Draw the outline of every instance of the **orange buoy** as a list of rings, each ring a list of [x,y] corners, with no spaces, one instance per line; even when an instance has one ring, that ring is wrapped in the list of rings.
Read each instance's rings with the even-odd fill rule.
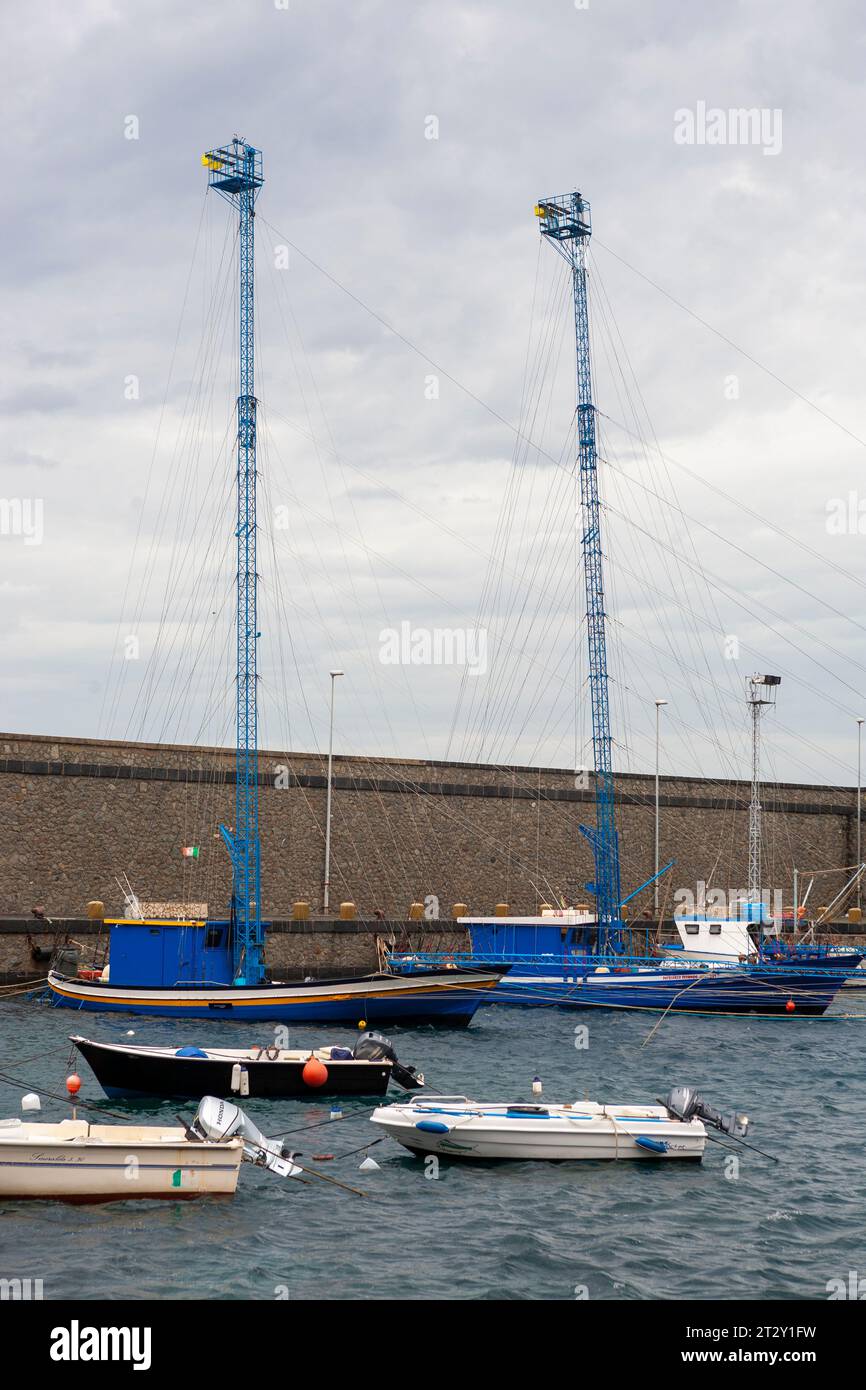
[[[67,1089],[70,1095],[77,1095],[81,1087],[81,1078],[76,1074],[72,1074],[67,1077],[66,1084]]]
[[[789,999],[786,1003],[785,1008],[788,1013],[794,1012],[796,1007],[795,1003],[793,999]]]
[[[304,1065],[302,1072],[302,1079],[308,1086],[317,1088],[325,1084],[328,1078],[328,1068],[312,1054]]]

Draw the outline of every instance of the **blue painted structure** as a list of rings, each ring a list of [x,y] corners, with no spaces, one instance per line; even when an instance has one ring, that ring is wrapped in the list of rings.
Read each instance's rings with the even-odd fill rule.
[[[710,966],[674,961],[663,963],[652,957],[619,955],[588,955],[562,950],[543,954],[510,950],[480,951],[475,927],[471,928],[473,952],[451,957],[461,966],[510,963],[510,971],[483,1000],[483,1004],[665,1010],[698,1013],[762,1014],[793,1018],[824,1013],[851,973],[850,968],[812,968],[791,964],[727,965]],[[407,970],[430,967],[443,959],[438,953],[416,953],[395,959],[396,966]],[[537,926],[529,924],[514,931],[534,933]]]
[[[232,864],[231,912],[228,921],[186,922],[128,920],[111,924],[109,980],[92,981],[49,972],[48,985],[53,1004],[69,1008],[189,1018],[235,1017],[251,1021],[344,1022],[441,1022],[455,1026],[467,1025],[478,1007],[482,990],[490,988],[502,971],[477,971],[459,981],[454,969],[426,972],[423,983],[381,973],[344,981],[307,981],[297,984],[270,984],[264,964],[265,925],[260,916],[261,889],[257,749],[257,703],[256,426],[254,359],[254,246],[255,202],[263,181],[261,153],[238,136],[225,146],[212,149],[202,157],[210,185],[237,210],[239,261],[239,388],[237,400],[237,572],[236,802],[234,827],[219,826]]]
[[[110,978],[112,986],[155,987],[194,985],[224,986],[232,983],[234,973],[232,923],[230,919],[174,922],[142,920],[109,921]]]
[[[535,209],[541,232],[568,262],[572,275],[576,343],[578,464],[581,508],[582,542],[595,783],[596,826],[579,828],[593,849],[596,880],[585,888],[595,896],[601,939],[609,950],[622,951],[620,865],[615,818],[606,643],[606,620],[596,437],[596,411],[593,402],[586,263],[586,255],[591,233],[590,205],[577,190],[571,194],[539,200]]]
[[[209,184],[238,211],[239,305],[239,392],[237,400],[237,582],[236,795],[234,828],[219,826],[231,860],[233,881],[231,911],[232,924],[233,978],[236,984],[258,984],[264,980],[264,928],[260,915],[261,899],[257,743],[257,640],[256,498],[256,408],[254,368],[254,252],[255,201],[263,182],[262,153],[237,136],[228,145],[208,151],[202,158],[209,172]]]
[[[577,953],[582,957],[595,953],[598,933],[596,924],[568,924],[557,918],[527,919],[524,923],[494,918],[487,920],[473,920],[469,925],[473,956],[490,957],[542,957],[557,965],[567,956]]]
[[[300,999],[293,1003],[269,1002],[263,987],[259,987],[246,1003],[207,999],[203,990],[201,1002],[184,1003],[156,999],[151,1003],[138,997],[133,1005],[116,1003],[103,993],[91,1002],[70,1005],[59,997],[52,997],[52,1005],[89,1012],[195,1020],[247,1023],[325,1024],[356,1027],[362,1022],[373,1028],[398,1025],[415,1027],[424,1026],[467,1027],[483,1001],[473,988],[430,997],[422,1004],[405,994],[360,996],[325,1002],[318,998]]]

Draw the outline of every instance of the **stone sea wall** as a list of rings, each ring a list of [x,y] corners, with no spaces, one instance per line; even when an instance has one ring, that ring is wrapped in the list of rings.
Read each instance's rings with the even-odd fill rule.
[[[218,827],[234,818],[233,754],[229,750],[0,734],[0,917],[26,917],[37,903],[52,917],[83,917],[89,899],[103,900],[108,916],[121,913],[124,875],[143,900],[206,902],[217,916],[225,911],[231,881]],[[536,911],[541,903],[582,902],[593,867],[578,825],[592,818],[592,792],[571,771],[338,756],[334,761],[331,879],[331,909],[350,899],[363,919],[404,919],[413,900],[447,920],[453,903],[464,902],[471,912],[488,912],[502,900],[518,913]],[[260,758],[263,914],[288,919],[296,899],[309,902],[313,918],[322,914],[325,800],[325,762],[319,756],[270,750]],[[675,892],[705,882],[732,894],[747,882],[748,784],[690,778],[661,779],[661,858],[677,860],[661,887],[662,908],[673,909]],[[856,853],[855,794],[853,788],[795,785],[764,786],[764,888],[792,901],[792,867],[835,871],[815,879],[810,908],[831,901]],[[615,779],[625,886],[635,887],[653,873],[653,779],[629,775]],[[650,892],[633,903],[636,914],[652,906]],[[182,858],[183,846],[199,846],[198,858]]]

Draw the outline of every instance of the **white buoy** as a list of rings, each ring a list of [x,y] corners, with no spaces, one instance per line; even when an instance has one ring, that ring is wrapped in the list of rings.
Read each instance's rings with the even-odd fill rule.
[[[359,1167],[360,1172],[368,1172],[380,1171],[380,1166],[372,1158],[368,1156],[362,1162]]]
[[[336,1106],[332,1106],[330,1110],[330,1120],[336,1120],[342,1118],[343,1113],[340,1107]]]
[[[40,1097],[35,1093],[26,1093],[21,1100],[21,1107],[24,1112],[37,1112],[41,1111],[41,1104]]]
[[[235,1063],[232,1067],[230,1087],[232,1093],[238,1094],[242,1097],[248,1097],[250,1093],[249,1084],[249,1074],[248,1069],[239,1063]]]
[[[533,1079],[532,1084],[532,1094],[538,1096],[542,1094],[543,1089],[540,1077],[536,1075]]]
[[[129,1037],[131,1037],[135,1036],[135,1030],[130,1029],[128,1030],[127,1030],[125,1035]]]

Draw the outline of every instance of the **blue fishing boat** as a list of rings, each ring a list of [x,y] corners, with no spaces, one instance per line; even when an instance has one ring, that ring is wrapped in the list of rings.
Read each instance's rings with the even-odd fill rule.
[[[622,895],[612,753],[607,648],[607,626],[597,452],[597,414],[593,399],[586,256],[591,235],[590,203],[577,191],[567,195],[540,199],[535,208],[542,237],[564,257],[570,269],[576,337],[577,433],[582,557],[594,771],[595,824],[578,827],[592,850],[595,876],[584,888],[595,900],[595,911],[508,918],[460,918],[469,933],[472,951],[453,959],[461,964],[508,963],[512,970],[488,997],[488,1002],[550,1006],[667,1009],[684,1012],[757,1013],[790,1017],[824,1013],[845,982],[846,969],[802,960],[686,963],[658,958],[646,924],[637,930],[626,923],[625,906],[671,867],[670,863],[627,896]],[[761,692],[776,689],[779,677],[753,676],[755,710],[768,701]],[[406,971],[429,969],[436,955],[399,956],[397,965]]]
[[[226,200],[237,215],[239,335],[237,415],[236,602],[236,737],[234,826],[218,828],[233,868],[230,912],[226,920],[117,919],[110,921],[109,966],[93,981],[51,971],[46,982],[54,1005],[89,1011],[144,1014],[191,1019],[214,1018],[301,1023],[431,1023],[465,1027],[485,994],[502,977],[504,966],[429,966],[409,977],[381,971],[360,978],[278,983],[269,979],[263,956],[267,924],[261,917],[258,740],[258,594],[256,501],[257,497],[257,405],[254,375],[254,249],[255,203],[264,181],[261,152],[236,135],[228,145],[208,151],[201,159],[208,172],[208,187]]]
[[[386,971],[342,979],[247,983],[236,980],[230,923],[121,920],[110,922],[109,968],[96,980],[50,972],[47,981],[52,1004],[79,1010],[179,1018],[303,1024],[427,1024],[460,1027],[469,1025],[486,992],[493,990],[508,968],[505,963],[431,964],[408,975]],[[209,935],[222,932],[222,944],[206,945]]]
[[[596,918],[567,910],[556,914],[520,917],[461,918],[469,936],[472,950],[454,957],[460,966],[508,964],[510,971],[485,998],[491,1004],[668,1010],[693,1013],[759,1014],[792,1018],[825,1013],[851,973],[851,967],[765,961],[755,963],[665,960],[651,954],[645,929],[633,930],[622,925],[615,938],[599,931]],[[397,956],[395,964],[404,969],[426,969],[442,958],[434,954]]]

